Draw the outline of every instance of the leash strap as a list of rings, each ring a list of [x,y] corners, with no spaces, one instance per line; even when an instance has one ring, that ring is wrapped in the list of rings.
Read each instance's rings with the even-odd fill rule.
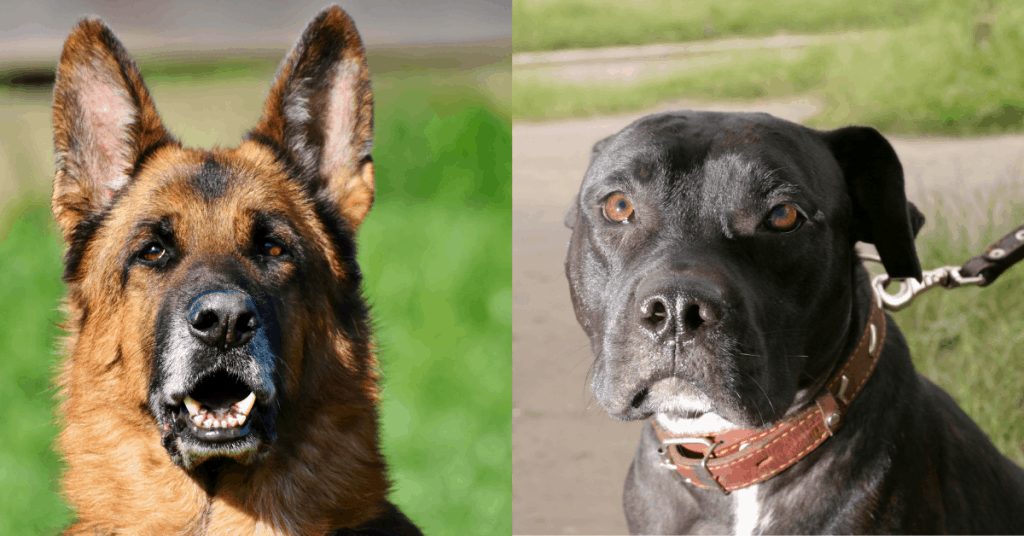
[[[961,267],[945,266],[932,270],[924,271],[920,281],[910,278],[900,280],[898,289],[892,294],[885,289],[892,280],[886,273],[878,274],[872,281],[872,286],[876,299],[881,307],[891,311],[897,311],[907,307],[916,296],[938,285],[948,289],[969,285],[988,286],[1004,271],[1024,258],[1024,224],[1009,233],[992,245],[981,255],[970,259]],[[881,262],[877,256],[861,253],[861,259]]]
[[[1024,225],[1021,225],[990,246],[982,255],[969,259],[960,269],[960,274],[966,277],[982,276],[984,281],[979,286],[985,286],[993,282],[1001,273],[1014,264],[1024,259]]]
[[[651,422],[661,442],[658,452],[662,459],[662,468],[675,469],[685,482],[702,489],[717,489],[726,493],[764,481],[799,461],[836,432],[842,425],[847,409],[866,383],[877,364],[886,335],[886,319],[881,308],[872,299],[872,307],[867,324],[857,347],[812,405],[796,415],[783,420],[766,430],[734,430],[703,437],[681,437],[661,429],[652,417]]]

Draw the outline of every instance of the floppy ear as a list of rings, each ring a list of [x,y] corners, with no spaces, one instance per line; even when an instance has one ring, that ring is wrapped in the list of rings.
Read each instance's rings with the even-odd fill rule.
[[[309,193],[316,198],[330,202],[354,230],[359,226],[372,205],[374,193],[374,174],[371,156],[373,119],[373,104],[364,48],[353,22],[346,13],[336,6],[331,6],[315,17],[279,67],[260,120],[249,135],[250,139],[267,143],[278,148],[295,168]]]
[[[576,222],[578,216],[578,212],[579,194],[574,197],[572,204],[570,208],[564,217],[563,222],[566,227],[570,229],[573,229]]]
[[[916,238],[919,232],[926,222],[926,218],[913,203],[908,201],[908,208],[910,220],[914,237]]]
[[[869,127],[847,127],[821,134],[842,169],[853,206],[851,233],[853,239],[874,244],[890,277],[897,278],[911,277],[921,280],[922,273],[913,240],[924,221],[923,216],[905,197],[902,167],[893,148],[877,130]]]
[[[590,156],[590,163],[592,163],[596,157],[600,154],[609,143],[616,135],[613,134],[595,143],[592,149]]]
[[[106,208],[116,192],[130,181],[137,166],[156,148],[175,141],[166,132],[134,62],[108,27],[97,19],[83,19],[72,31],[65,43],[58,68],[54,90],[53,122],[56,165],[52,203],[53,214],[61,227],[65,241],[70,243],[76,228],[89,216]]]

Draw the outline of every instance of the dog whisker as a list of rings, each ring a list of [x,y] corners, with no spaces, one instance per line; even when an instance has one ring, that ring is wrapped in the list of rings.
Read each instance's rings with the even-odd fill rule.
[[[764,389],[755,378],[751,375],[747,373],[742,374],[746,376],[751,379],[755,386],[759,388],[764,395],[771,409],[773,414],[776,414],[776,411],[770,397]],[[763,425],[767,424],[766,423],[759,409],[756,405],[754,409],[758,409],[758,413]]]

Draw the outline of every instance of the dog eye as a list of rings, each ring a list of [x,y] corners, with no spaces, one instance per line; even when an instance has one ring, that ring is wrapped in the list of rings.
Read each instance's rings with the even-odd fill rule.
[[[604,217],[611,222],[622,223],[627,221],[634,213],[632,205],[628,198],[623,193],[614,193],[607,198],[603,207]]]
[[[147,262],[154,262],[162,258],[166,252],[165,248],[160,243],[149,243],[139,252],[139,258]]]
[[[272,241],[265,241],[262,246],[262,253],[266,256],[277,257],[285,253],[283,246]]]
[[[800,214],[794,206],[789,204],[781,204],[773,207],[766,220],[767,225],[773,230],[783,232],[788,232],[796,229],[801,224],[801,218]]]

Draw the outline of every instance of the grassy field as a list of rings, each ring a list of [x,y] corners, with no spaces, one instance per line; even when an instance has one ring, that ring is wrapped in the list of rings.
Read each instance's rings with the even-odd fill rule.
[[[759,100],[806,96],[821,104],[821,110],[808,124],[825,128],[849,124],[869,124],[890,133],[923,134],[986,134],[1021,130],[1024,119],[1024,66],[1019,52],[1024,49],[1024,5],[1004,3],[983,12],[979,3],[930,2],[923,15],[911,9],[916,3],[902,4],[910,14],[876,26],[860,40],[796,48],[727,51],[690,59],[685,68],[646,73],[629,82],[591,80],[573,82],[545,75],[541,67],[517,66],[514,78],[514,112],[516,119],[535,120],[625,112],[651,107],[659,103],[683,99],[734,100]],[[774,26],[764,32],[797,31],[798,19],[781,17],[764,19]],[[850,25],[862,19],[851,14]]]
[[[419,54],[392,51],[371,56],[377,112],[374,157],[377,164],[378,200],[361,230],[359,257],[365,276],[364,291],[373,309],[383,371],[383,440],[395,483],[392,499],[429,534],[499,534],[511,532],[511,137],[509,117],[494,100],[507,80],[508,65],[492,52],[468,53],[459,66]],[[45,200],[52,175],[48,91],[0,86],[0,132],[8,148],[0,165],[0,185],[18,198],[0,207],[0,303],[5,321],[0,326],[0,435],[0,535],[53,534],[72,519],[58,496],[59,461],[50,446],[56,429],[52,413],[54,341],[58,337],[61,245]],[[167,126],[189,145],[233,145],[258,116],[277,59],[269,61],[201,61],[198,68],[169,62],[141,66]]]
[[[536,51],[689,41],[730,36],[767,36],[782,30],[791,33],[818,33],[906,26],[921,20],[930,12],[953,3],[955,0],[867,0],[859,2],[840,0],[782,0],[771,2],[756,0],[734,0],[727,2],[716,0],[653,0],[626,2],[611,0],[516,0],[513,5],[513,39],[515,52]]]
[[[947,390],[988,435],[999,449],[1019,465],[1024,466],[1024,366],[1020,348],[1024,341],[1024,282],[1024,265],[1019,264],[1005,272],[992,284],[984,288],[966,287],[948,291],[938,288],[919,296],[909,308],[892,314],[905,336],[918,371]],[[1024,181],[983,193],[959,195],[947,194],[934,198],[931,205],[922,207],[929,218],[916,241],[922,268],[930,269],[946,265],[958,266],[968,259],[982,253],[987,246],[1024,222]]]

